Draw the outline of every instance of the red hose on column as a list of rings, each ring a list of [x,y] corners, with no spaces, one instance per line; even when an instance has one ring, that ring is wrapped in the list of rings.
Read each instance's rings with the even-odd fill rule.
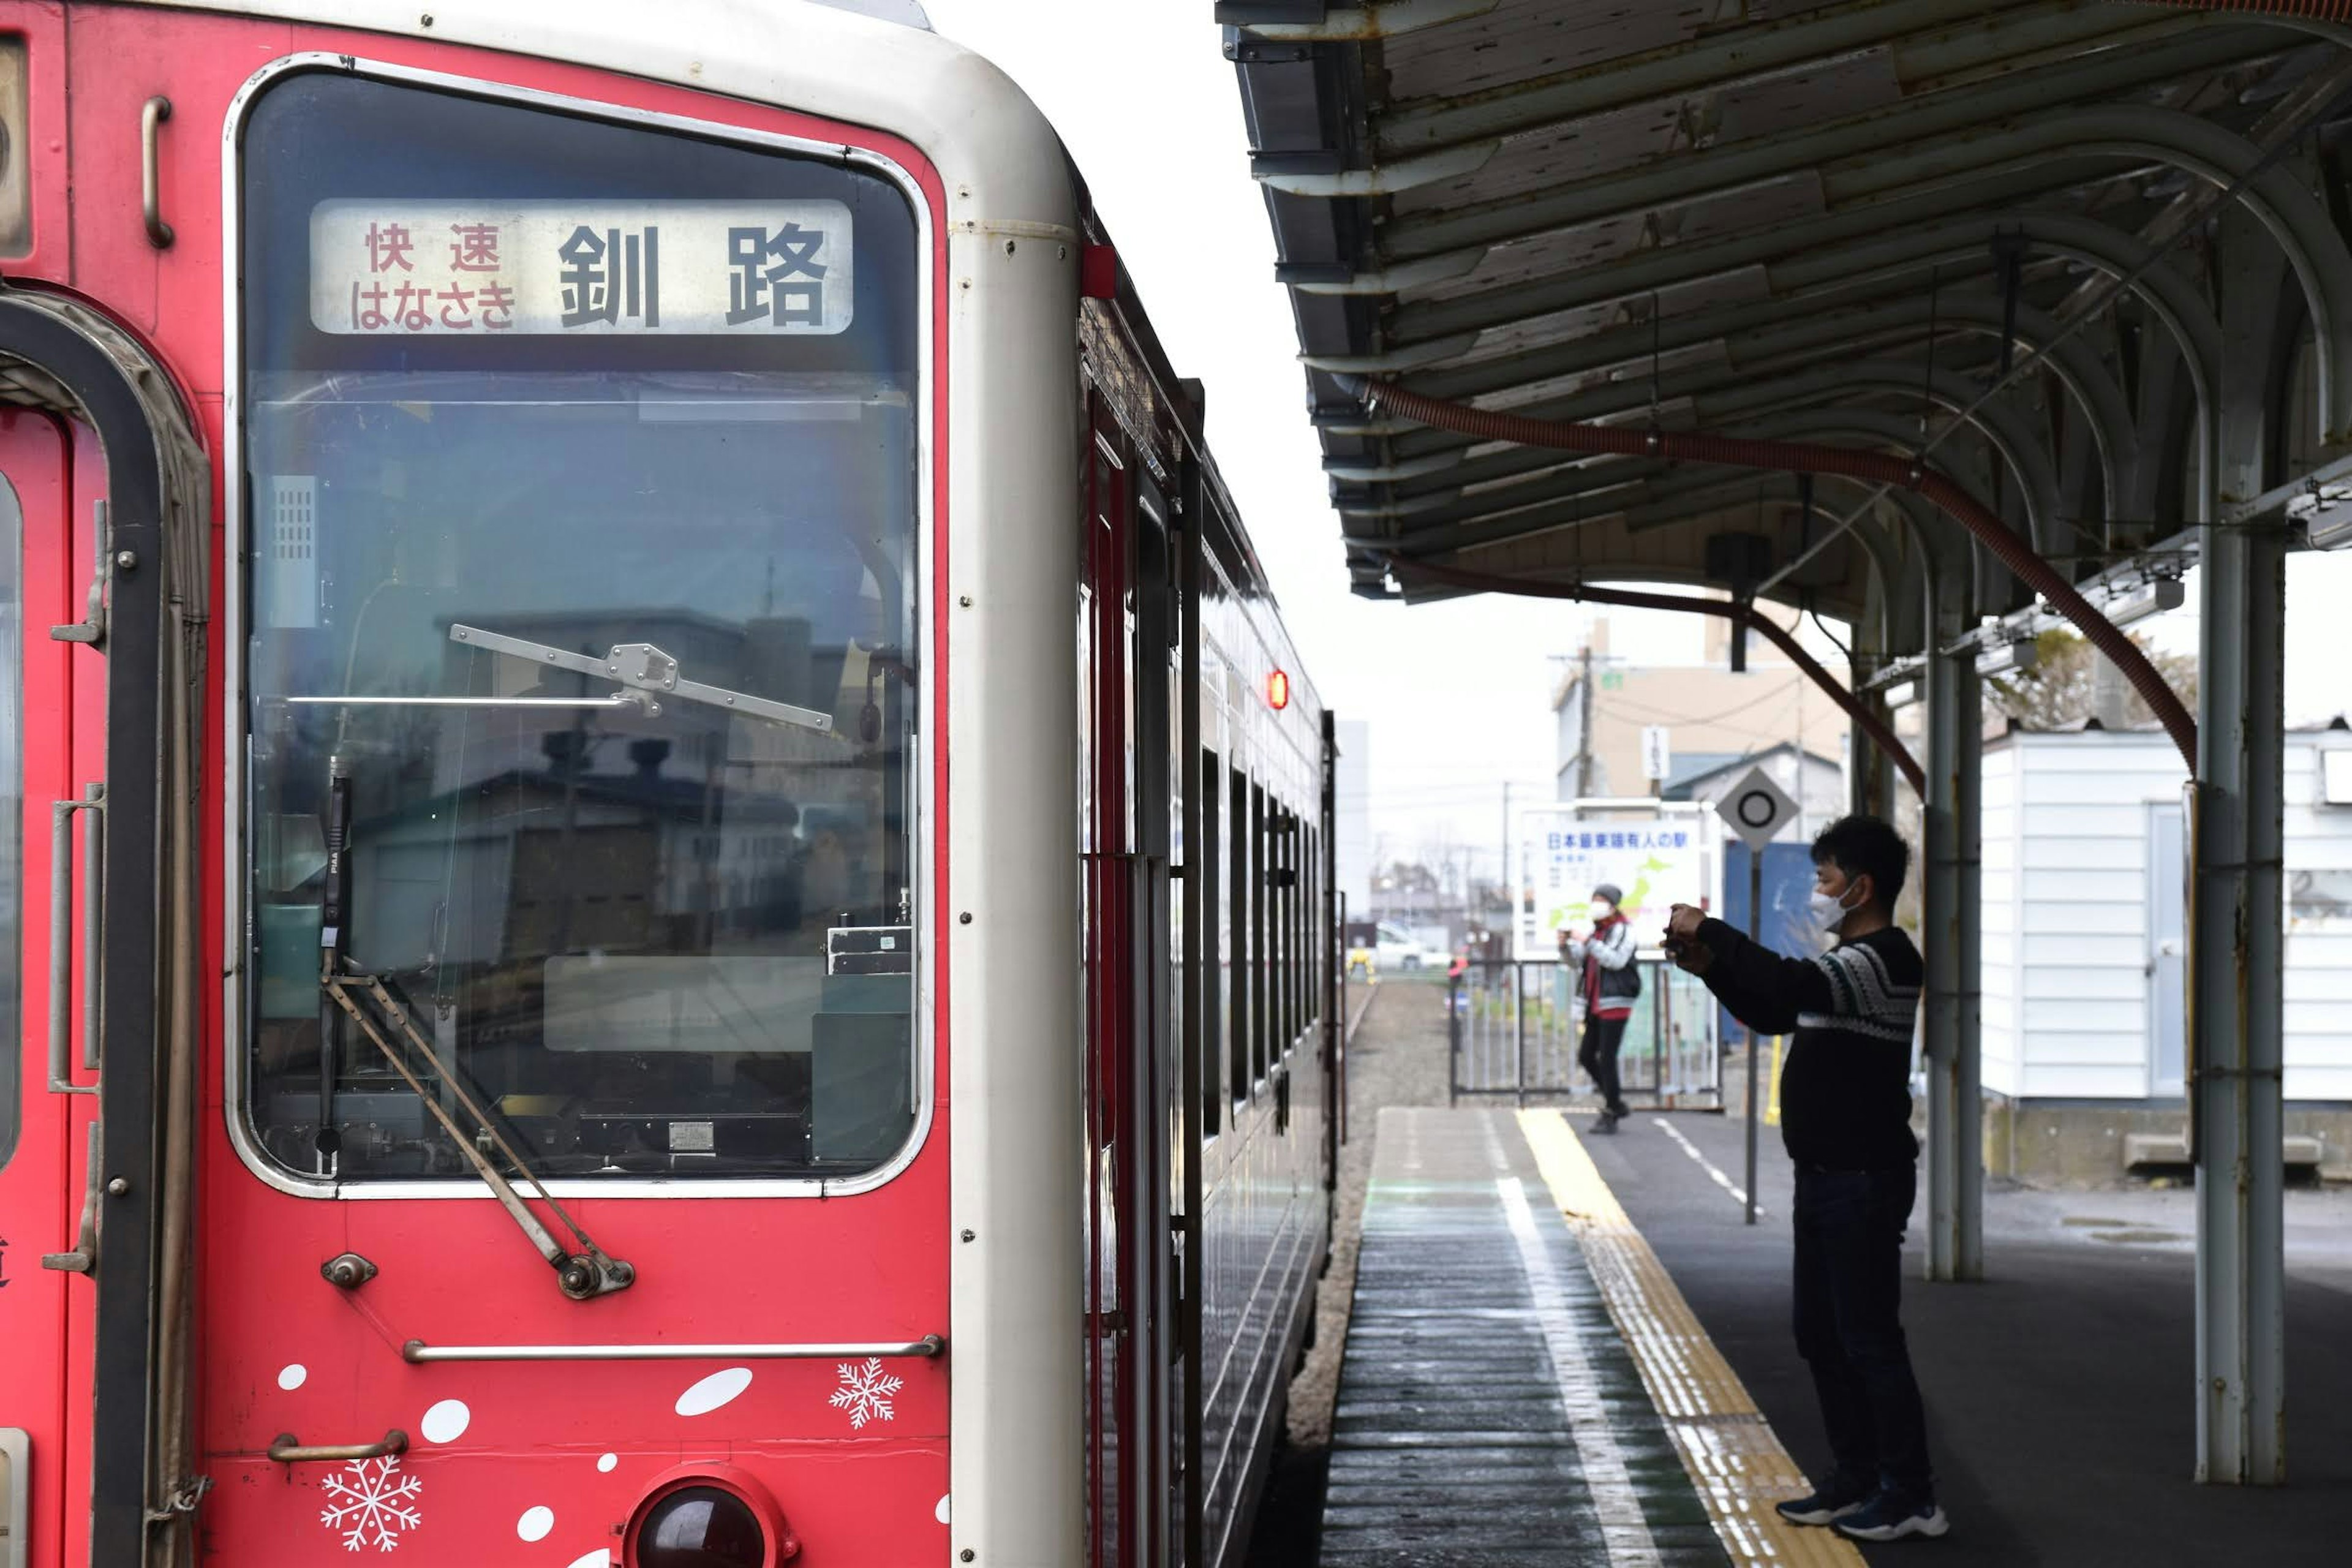
[[[1407,558],[1391,557],[1391,568],[1466,589],[1712,616],[1741,623],[1770,640],[1891,758],[1924,800],[1927,789],[1925,773],[1900,739],[1862,701],[1808,653],[1785,628],[1745,605],[1734,602],[1580,584],[1562,584],[1491,575]]]
[[[2352,20],[2352,0],[2141,0],[2141,3],[2195,10],[2276,15],[2305,19],[2338,22]]]
[[[1422,396],[1392,384],[1342,374],[1334,380],[1381,410],[1479,439],[1601,455],[1643,456],[1768,471],[1836,475],[1914,490],[1963,526],[2116,664],[2161,722],[2194,774],[2197,763],[2196,721],[2145,654],[1998,517],[1950,478],[1919,461],[1864,449],[1534,419]]]

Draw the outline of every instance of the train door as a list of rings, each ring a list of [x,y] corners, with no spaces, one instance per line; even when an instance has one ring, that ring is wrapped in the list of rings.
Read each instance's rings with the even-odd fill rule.
[[[1171,1055],[1168,892],[1168,716],[1164,673],[1171,617],[1166,531],[1149,483],[1127,468],[1125,437],[1099,405],[1087,478],[1085,598],[1080,632],[1087,1050],[1088,1273],[1089,1489],[1093,1562],[1105,1567],[1155,1563],[1165,1549],[1168,1530],[1169,1173],[1167,1117]]]
[[[1141,478],[1133,520],[1136,542],[1131,635],[1134,656],[1136,847],[1132,861],[1134,1069],[1128,1089],[1132,1136],[1127,1160],[1136,1203],[1135,1245],[1129,1249],[1129,1292],[1136,1329],[1129,1352],[1139,1443],[1135,1471],[1138,1564],[1165,1562],[1171,1540],[1172,1461],[1170,1404],[1181,1340],[1171,1302],[1175,1268],[1173,1212],[1181,1180],[1174,1161],[1179,1015],[1171,921],[1171,778],[1170,654],[1174,627],[1167,502],[1151,479]]]
[[[68,1283],[86,1270],[76,1251],[93,1108],[81,1010],[73,1006],[76,954],[61,977],[51,963],[52,935],[74,938],[71,908],[62,929],[52,926],[59,881],[72,900],[84,860],[68,837],[65,863],[57,862],[52,804],[74,796],[72,682],[79,672],[73,645],[51,638],[50,627],[80,619],[69,568],[90,558],[72,549],[72,432],[48,413],[0,412],[0,1342],[9,1348],[0,1358],[0,1561],[62,1562],[68,1533],[68,1465],[86,1436],[69,1396],[75,1347],[86,1344],[89,1303]],[[65,1010],[55,1011],[50,989],[63,979]]]

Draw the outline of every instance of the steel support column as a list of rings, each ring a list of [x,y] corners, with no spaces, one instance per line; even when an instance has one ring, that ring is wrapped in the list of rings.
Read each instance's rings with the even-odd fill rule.
[[[1956,855],[1958,1030],[1950,1074],[1953,1214],[1949,1274],[1929,1276],[1969,1282],[1983,1279],[1983,1120],[1981,1070],[1981,781],[1983,756],[1982,681],[1971,658],[1952,673],[1958,724],[1953,836]]]
[[[1927,980],[1924,1049],[1927,1101],[1925,1279],[1944,1281],[1980,1278],[1981,1114],[1979,1102],[1978,952],[1981,688],[1972,652],[1943,653],[1966,628],[1971,585],[1963,559],[1937,561],[1932,580],[1934,649],[1925,676],[1928,790],[1923,807],[1923,890]]]
[[[2275,521],[2218,526],[2210,521],[2200,531],[2200,731],[2190,901],[2191,1089],[2198,1164],[2197,1348],[2197,1479],[2220,1484],[2277,1484],[2284,1481],[2283,934],[2282,925],[2284,527]],[[2260,493],[2270,329],[2283,268],[2251,218],[2231,212],[2222,223],[2223,382],[2215,478],[2223,505]]]

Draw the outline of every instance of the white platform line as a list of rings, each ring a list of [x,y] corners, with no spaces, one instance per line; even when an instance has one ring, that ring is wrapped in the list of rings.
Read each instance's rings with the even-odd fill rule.
[[[1668,1120],[1663,1117],[1652,1117],[1653,1122],[1664,1132],[1694,1161],[1703,1168],[1714,1183],[1725,1190],[1734,1201],[1744,1207],[1748,1201],[1746,1190],[1709,1160]],[[1756,1212],[1761,1217],[1767,1211],[1759,1204]]]
[[[1661,1561],[1601,1394],[1597,1377],[1570,1310],[1568,1297],[1543,1242],[1519,1177],[1504,1176],[1496,1184],[1517,1247],[1586,1483],[1598,1514],[1610,1564],[1633,1568],[1659,1568]]]

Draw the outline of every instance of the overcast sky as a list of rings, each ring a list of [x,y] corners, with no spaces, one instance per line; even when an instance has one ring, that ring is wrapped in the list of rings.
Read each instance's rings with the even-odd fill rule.
[[[1069,144],[1179,373],[1207,383],[1209,439],[1270,574],[1313,684],[1341,716],[1370,721],[1374,830],[1404,853],[1443,842],[1490,845],[1499,837],[1503,784],[1549,795],[1554,769],[1549,698],[1560,657],[1581,646],[1581,611],[1564,603],[1486,597],[1411,608],[1351,596],[1305,396],[1286,296],[1274,279],[1272,232],[1249,172],[1236,83],[1206,0],[925,0],[937,28],[994,60],[1031,93]],[[2352,550],[2290,566],[2290,721],[2320,721],[2352,703],[2343,668],[2352,647],[2342,607],[2352,594]],[[1700,633],[1686,616],[1611,615],[1612,650],[1638,662],[1695,662]],[[2194,651],[2194,614],[2183,611],[2142,626],[2167,646]]]

